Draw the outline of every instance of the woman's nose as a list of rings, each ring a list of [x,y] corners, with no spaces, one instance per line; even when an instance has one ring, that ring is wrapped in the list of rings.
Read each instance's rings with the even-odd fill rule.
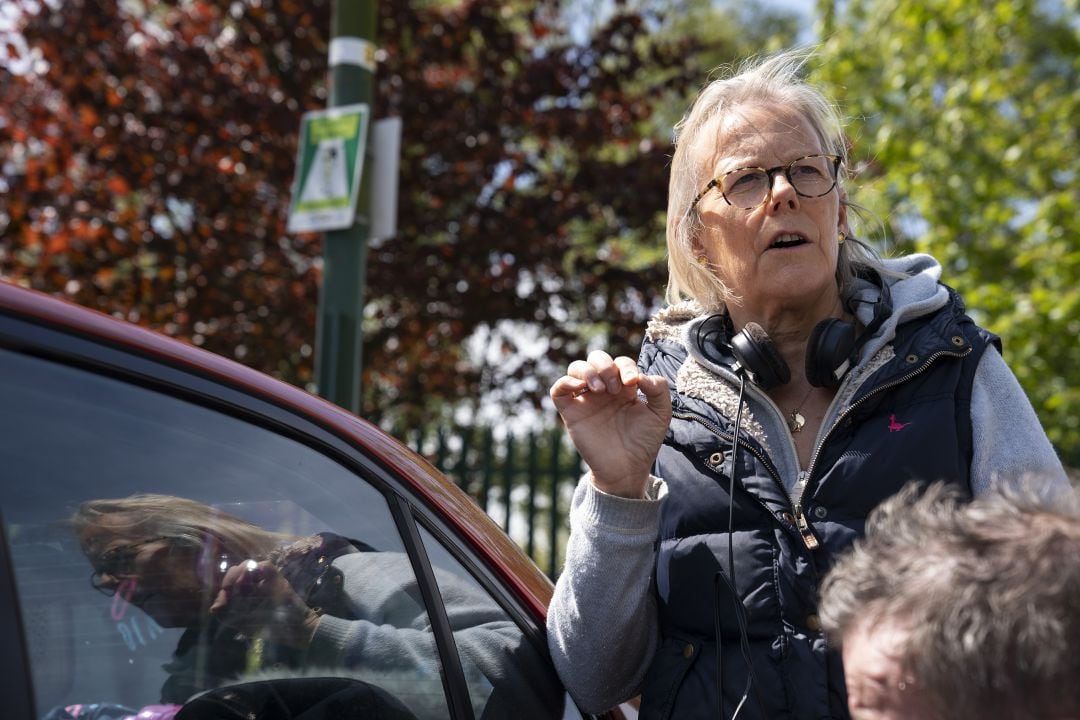
[[[104,572],[99,572],[97,576],[97,583],[101,588],[115,591],[119,586],[122,579],[114,575],[107,571]]]
[[[769,192],[769,197],[767,203],[770,208],[777,210],[786,205],[793,209],[798,206],[798,194],[786,175],[782,172],[778,172],[772,177]]]

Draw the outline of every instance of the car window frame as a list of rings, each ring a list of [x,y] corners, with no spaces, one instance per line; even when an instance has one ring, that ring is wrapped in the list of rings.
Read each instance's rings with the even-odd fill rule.
[[[0,695],[3,699],[5,716],[20,718],[38,718],[28,649],[26,642],[23,615],[7,539],[7,530],[2,511],[0,511],[0,647],[7,649],[0,653]]]
[[[306,446],[342,466],[384,496],[410,562],[429,617],[439,658],[444,691],[453,720],[474,720],[461,661],[434,573],[415,524],[417,516],[435,517],[434,510],[415,501],[420,496],[391,469],[384,466],[363,447],[290,408],[275,403],[269,396],[256,396],[250,388],[236,388],[225,378],[209,376],[192,367],[179,367],[165,358],[149,356],[135,348],[114,344],[61,327],[49,327],[41,322],[0,313],[0,348],[50,362],[77,368],[197,405],[262,428]],[[32,673],[19,604],[16,578],[8,571],[8,588],[0,588],[0,601],[8,600],[17,613],[2,613],[5,623],[17,616],[17,636],[11,635],[11,647],[22,651],[9,653],[23,672],[11,674],[13,679],[21,675],[24,694],[29,693],[26,717],[35,717]],[[7,552],[6,527],[0,526],[4,530],[3,547]],[[503,593],[493,593],[493,597],[506,599]]]
[[[429,558],[416,526],[415,517],[404,498],[395,494],[389,505],[400,530],[404,527],[403,540],[409,552],[420,591],[425,603],[439,652],[452,655],[448,664],[445,657],[441,659],[444,684],[451,685],[462,692],[447,692],[452,717],[475,720],[459,652],[450,625],[444,602]]]
[[[465,569],[510,617],[531,643],[544,654],[548,654],[546,627],[531,617],[521,605],[499,587],[498,578],[479,558],[469,546],[454,540],[459,537],[441,517],[425,508],[414,508],[417,523],[430,533],[454,559],[458,561]]]

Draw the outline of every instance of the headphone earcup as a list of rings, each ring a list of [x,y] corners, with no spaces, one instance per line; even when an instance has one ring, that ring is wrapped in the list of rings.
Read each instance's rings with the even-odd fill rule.
[[[718,365],[723,365],[727,362],[724,357],[723,348],[728,347],[724,315],[715,313],[696,326],[692,331],[692,339],[704,357],[708,360]]]
[[[843,376],[837,377],[835,372],[849,360],[855,345],[855,325],[836,318],[829,318],[818,323],[814,328],[808,340],[805,358],[805,369],[808,382],[815,387],[838,387]]]
[[[787,384],[790,380],[790,370],[763,328],[756,323],[748,322],[741,331],[731,338],[731,350],[739,364],[753,374],[755,383],[765,389]]]

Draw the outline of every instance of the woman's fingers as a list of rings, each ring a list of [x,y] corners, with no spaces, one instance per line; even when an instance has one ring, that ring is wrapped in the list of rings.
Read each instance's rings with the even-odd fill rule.
[[[619,369],[612,357],[604,351],[596,350],[589,354],[587,361],[595,370],[596,378],[600,381],[590,380],[589,385],[591,391],[598,392],[606,389],[609,394],[617,394],[622,388]]]
[[[570,403],[584,395],[594,393],[599,396],[616,396],[623,400],[634,400],[641,383],[649,376],[642,375],[634,359],[627,356],[612,357],[603,351],[593,351],[586,360],[575,360],[568,366],[567,374],[560,378],[552,385],[549,394],[559,410],[569,407]],[[649,387],[655,395],[660,392],[654,381]],[[580,402],[592,402],[587,397]],[[666,393],[666,381],[663,385],[663,392]]]
[[[590,390],[586,381],[578,378],[565,375],[557,380],[552,386],[549,392],[550,396],[558,408],[561,402],[575,398]]]
[[[614,359],[608,354],[602,351],[593,351],[586,360],[575,360],[568,366],[567,375],[560,379],[561,385],[560,390],[575,392],[586,387],[592,392],[617,394],[628,384],[633,384],[633,378],[637,374],[635,361],[623,355]],[[569,381],[568,378],[582,381],[576,384]]]
[[[261,597],[267,594],[267,585],[276,579],[277,572],[271,563],[266,561],[258,562],[249,559],[229,568],[222,579],[220,589],[209,609],[211,613],[216,613],[222,610],[229,604],[230,600],[247,597]]]
[[[671,413],[671,399],[668,382],[664,377],[656,375],[640,375],[637,386],[644,396],[649,408],[661,419],[666,423],[670,421]]]
[[[603,393],[607,392],[607,384],[594,364],[584,360],[575,360],[568,366],[567,374],[558,379],[552,386],[548,394],[560,409],[568,401],[589,392]]]
[[[587,387],[591,392],[603,392],[607,390],[607,380],[601,375],[602,371],[610,374],[611,362],[610,357],[605,361],[602,356],[597,358],[600,363],[595,363],[585,360],[577,360],[568,365],[567,376],[583,381],[583,387]]]
[[[619,356],[613,361],[618,373],[619,383],[621,387],[637,387],[640,376],[636,361],[630,357],[624,356]]]
[[[567,375],[584,381],[586,385],[591,391],[598,392],[604,391],[606,386],[603,380],[600,376],[597,367],[585,360],[576,360],[571,363],[567,370]]]

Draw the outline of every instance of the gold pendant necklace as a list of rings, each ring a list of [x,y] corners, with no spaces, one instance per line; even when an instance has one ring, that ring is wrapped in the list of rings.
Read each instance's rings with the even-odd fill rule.
[[[793,434],[801,432],[806,422],[805,418],[799,411],[805,403],[815,387],[811,386],[802,400],[794,410],[788,415],[787,422],[789,429]]]
[[[796,409],[789,414],[787,423],[790,430],[793,434],[801,431],[805,424],[805,418]]]

